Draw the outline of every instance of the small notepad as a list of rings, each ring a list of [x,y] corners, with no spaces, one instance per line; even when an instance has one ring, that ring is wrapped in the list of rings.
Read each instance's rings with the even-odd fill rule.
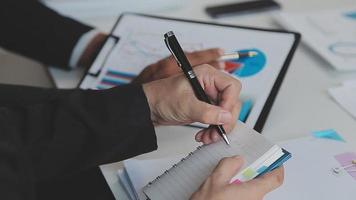
[[[240,171],[231,179],[230,183],[237,183],[250,180],[267,172],[279,166],[284,162],[291,157],[291,154],[283,149],[264,138],[262,135],[251,129],[241,122],[239,122],[234,130],[228,135],[231,143],[230,147],[222,141],[207,145],[200,146],[193,152],[159,176],[142,189],[147,198],[154,200],[179,200],[188,199],[199,187],[203,182],[211,173],[221,159],[227,157],[238,155],[243,156],[245,162]]]

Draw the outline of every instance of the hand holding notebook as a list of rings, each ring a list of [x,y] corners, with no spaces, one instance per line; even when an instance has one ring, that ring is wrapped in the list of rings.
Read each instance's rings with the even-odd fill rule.
[[[282,168],[277,169],[267,174],[262,178],[255,179],[247,182],[242,186],[237,184],[229,184],[229,180],[231,179],[233,175],[237,173],[243,165],[243,160],[240,156],[231,157],[225,158],[219,162],[218,166],[214,170],[201,186],[198,191],[193,194],[190,200],[214,200],[218,199],[231,200],[235,200],[238,195],[238,199],[262,199],[265,195],[278,187],[282,184],[283,180],[284,173],[284,169]]]
[[[284,163],[292,155],[288,152],[267,140],[260,134],[245,125],[239,121],[236,127],[228,136],[231,142],[231,146],[226,145],[223,141],[201,146],[179,162],[176,162],[177,158],[169,159],[169,163],[177,163],[170,168],[165,172],[163,171],[167,169],[167,159],[160,161],[139,161],[135,159],[130,159],[124,162],[124,166],[125,180],[120,176],[120,182],[129,182],[130,188],[124,187],[128,191],[133,191],[133,199],[143,200],[147,197],[152,200],[175,199],[188,199],[198,190],[200,186],[213,172],[220,160],[226,157],[241,155],[244,161],[242,166],[238,166],[239,162],[235,163],[236,171],[232,173],[233,169],[226,169],[222,174],[227,174],[226,185],[233,183],[237,184],[240,182],[250,182],[263,191],[271,190],[277,184],[273,184],[270,179],[262,178],[273,187],[266,188],[264,181],[260,182],[261,179],[253,179],[276,168]],[[149,184],[144,186],[156,176],[158,177]],[[230,166],[225,164],[222,166]],[[159,175],[164,172],[160,177]]]
[[[221,141],[207,145],[203,145],[166,171],[143,188],[144,194],[150,199],[154,200],[177,199],[175,200],[189,199],[194,192],[198,190],[200,186],[213,171],[219,161],[224,158],[239,155],[243,156],[245,161],[242,167],[225,183],[232,183],[237,184],[251,180],[272,170],[283,164],[286,160],[290,158],[291,154],[278,146],[272,143],[254,130],[249,128],[244,124],[239,122],[233,131],[229,134],[230,146],[226,145],[224,141]]]

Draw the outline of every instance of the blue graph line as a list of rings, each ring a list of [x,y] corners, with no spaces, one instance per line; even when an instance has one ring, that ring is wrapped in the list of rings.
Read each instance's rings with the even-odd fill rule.
[[[107,84],[115,86],[124,85],[129,83],[127,82],[115,79],[104,78],[100,81],[102,82],[100,83]]]
[[[110,69],[107,71],[108,76],[109,75],[112,75],[121,77],[126,78],[132,79],[136,77],[138,75],[125,72],[119,71],[118,71]]]

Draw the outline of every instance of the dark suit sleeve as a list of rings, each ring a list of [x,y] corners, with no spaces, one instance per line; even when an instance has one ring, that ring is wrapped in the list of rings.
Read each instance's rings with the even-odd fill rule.
[[[7,49],[47,64],[64,67],[68,66],[69,60],[73,49],[80,36],[92,29],[91,28],[72,19],[62,16],[35,0],[2,0],[0,3],[0,24],[1,28],[0,35],[0,46]]]
[[[150,117],[150,110],[144,93],[141,86],[129,85],[100,91],[88,90],[63,90],[43,89],[1,85],[0,90],[0,189],[1,199],[36,199],[36,183],[70,175],[102,164],[121,160],[157,149],[155,132]]]

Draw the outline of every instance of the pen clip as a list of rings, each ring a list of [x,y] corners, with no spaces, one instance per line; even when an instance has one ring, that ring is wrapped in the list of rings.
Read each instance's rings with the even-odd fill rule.
[[[173,51],[170,46],[168,41],[168,37],[167,36],[164,40],[165,43],[168,49],[171,53],[176,61],[179,67],[181,67],[181,64]]]

